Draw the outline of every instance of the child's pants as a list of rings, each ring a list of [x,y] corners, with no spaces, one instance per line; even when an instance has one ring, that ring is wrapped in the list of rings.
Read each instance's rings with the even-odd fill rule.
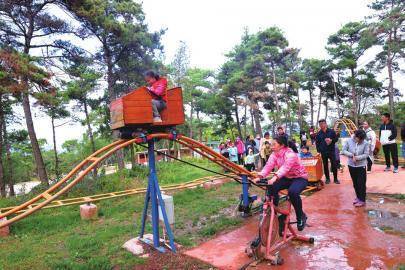
[[[160,117],[160,112],[164,109],[166,108],[166,102],[162,100],[154,99],[152,99],[152,103],[153,117]]]

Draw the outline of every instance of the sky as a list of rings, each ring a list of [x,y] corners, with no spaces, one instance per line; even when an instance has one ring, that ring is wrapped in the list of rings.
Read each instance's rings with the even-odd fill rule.
[[[367,4],[371,1],[361,0],[308,0],[304,1],[294,0],[273,1],[255,0],[246,1],[240,0],[207,0],[203,1],[177,0],[143,0],[143,7],[150,30],[168,29],[162,39],[165,50],[165,60],[168,64],[172,60],[180,41],[185,41],[189,48],[191,66],[217,70],[226,59],[224,55],[234,47],[239,42],[245,27],[252,33],[265,29],[272,26],[277,26],[283,30],[292,47],[301,49],[300,54],[301,58],[327,58],[325,48],[328,36],[334,33],[346,23],[350,21],[358,21],[371,14]],[[79,124],[65,125],[57,129],[57,133],[59,149],[62,142],[69,139],[81,139],[84,129]],[[49,119],[44,118],[39,112],[34,112],[39,121],[36,121],[36,130],[39,138],[46,138],[48,142],[52,143],[52,137]],[[372,57],[367,55],[360,60],[360,64],[366,63]]]

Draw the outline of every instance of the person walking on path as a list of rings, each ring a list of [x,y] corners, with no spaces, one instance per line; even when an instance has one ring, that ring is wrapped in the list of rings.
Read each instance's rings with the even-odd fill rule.
[[[238,163],[239,165],[243,165],[243,158],[245,151],[245,146],[241,138],[239,137],[238,136],[235,142],[235,145],[237,149],[237,153]]]
[[[320,129],[316,136],[316,146],[317,152],[321,154],[323,165],[325,177],[326,178],[325,183],[328,184],[330,183],[330,175],[329,171],[328,160],[330,160],[331,165],[334,178],[334,184],[340,184],[340,183],[337,177],[337,172],[335,152],[335,145],[338,139],[337,135],[333,129],[328,128],[326,121],[327,120],[321,119],[319,122]]]
[[[366,140],[369,145],[370,149],[370,152],[368,157],[367,158],[367,172],[371,172],[372,165],[374,161],[374,157],[373,153],[376,145],[376,133],[372,129],[367,121],[364,121],[362,125],[364,132],[365,130],[366,136]]]
[[[367,159],[369,155],[370,151],[370,147],[366,139],[366,134],[364,130],[356,130],[354,136],[345,142],[344,147],[343,146],[342,154],[348,157],[348,166],[350,175],[352,179],[354,190],[355,190],[356,198],[353,203],[355,207],[360,207],[365,206],[366,200],[366,173]]]
[[[398,173],[398,152],[396,140],[397,134],[397,130],[393,122],[390,118],[390,113],[384,113],[381,118],[382,119],[382,123],[380,127],[380,131],[379,138],[382,145],[386,163],[386,167],[384,171],[391,171],[391,163],[390,156],[391,154],[393,164],[394,166],[393,173]]]
[[[282,126],[279,126],[277,129],[277,137],[285,137],[288,143],[289,139],[288,134],[287,134]]]

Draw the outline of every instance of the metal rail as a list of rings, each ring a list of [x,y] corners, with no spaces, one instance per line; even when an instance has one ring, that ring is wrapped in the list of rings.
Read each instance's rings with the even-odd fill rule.
[[[132,144],[139,144],[145,142],[145,138],[136,138],[128,140],[118,140],[100,149],[81,162],[62,179],[45,191],[37,196],[18,206],[12,208],[3,213],[0,213],[0,219],[7,217],[14,216],[0,223],[0,228],[7,226],[24,218],[49,205],[59,197],[67,192],[78,183],[90,172],[111,155],[119,150]],[[147,136],[146,140],[159,139],[164,139],[173,140],[187,147],[213,162],[237,175],[244,175],[254,179],[254,175],[243,167],[235,164],[210,148],[199,142],[187,137],[181,135],[175,136],[170,133],[156,133]],[[91,199],[90,195],[88,198]],[[93,198],[97,196],[96,194]]]

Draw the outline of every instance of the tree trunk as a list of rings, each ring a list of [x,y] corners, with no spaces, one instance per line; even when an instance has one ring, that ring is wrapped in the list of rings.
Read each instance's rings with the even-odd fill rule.
[[[84,100],[83,104],[85,116],[86,120],[87,130],[90,140],[92,148],[92,151],[93,153],[96,152],[95,141],[94,142],[94,137],[91,126],[88,109],[87,100]]]
[[[330,75],[330,77],[331,77],[334,89],[335,99],[336,104],[337,108],[338,119],[342,117],[340,109],[339,98],[336,86],[335,81],[333,77],[333,76]]]
[[[238,134],[240,138],[242,138],[242,134],[240,122],[238,108],[238,102],[236,97],[234,97],[235,106],[234,108],[235,112],[235,116],[237,125]]]
[[[274,67],[273,67],[271,71],[272,73],[272,81],[274,93],[275,102],[276,104],[276,108],[277,112],[280,112],[280,109],[278,97],[278,91],[276,85],[276,77]],[[277,113],[275,118],[276,122],[275,125],[279,125],[279,116]]]
[[[129,146],[130,150],[131,164],[131,169],[134,169],[135,168],[137,164],[135,160],[135,157],[134,144],[132,144]]]
[[[203,137],[201,124],[200,111],[198,110],[197,109],[196,113],[198,124],[198,139],[201,143],[203,139],[202,137]]]
[[[3,124],[3,144],[5,148],[6,152],[7,167],[8,171],[7,179],[7,183],[9,187],[9,196],[15,196],[14,184],[13,171],[13,165],[11,155],[11,148],[10,144],[8,140],[8,134],[5,119],[3,114],[3,118],[1,119],[0,120]]]
[[[302,109],[300,101],[300,97],[299,88],[297,90],[297,94],[298,110],[298,117],[300,130],[304,129],[303,128],[302,110]]]
[[[37,169],[38,176],[41,182],[47,186],[49,185],[45,166],[39,145],[33,123],[31,111],[30,107],[29,94],[25,92],[22,95],[22,103],[28,132],[31,143],[32,148],[35,161]],[[28,85],[27,81],[25,84]]]
[[[392,64],[392,55],[391,51],[390,46],[386,46],[388,47],[387,52],[387,65],[389,81],[388,89],[389,105],[390,114],[392,119],[395,119],[394,98],[393,79]],[[389,42],[393,41],[392,40],[392,34],[390,31],[389,38]]]
[[[54,155],[55,161],[54,168],[56,177],[58,180],[60,176],[59,167],[59,162],[57,149],[56,144],[56,139],[55,124],[54,122],[55,120],[53,116],[51,116],[52,131],[53,139],[53,143]]]
[[[3,121],[0,121],[0,196],[2,197],[6,197],[6,184],[4,171],[3,156],[3,131]],[[4,116],[2,115],[4,114],[2,104],[2,97],[0,94],[0,117],[2,120]]]
[[[324,103],[325,109],[325,119],[329,118],[328,117],[328,99],[326,95]]]
[[[357,95],[355,85],[355,77],[354,70],[355,69],[351,68],[351,87],[353,104],[352,111],[352,117],[353,115],[355,125],[359,124],[358,123],[358,108]]]
[[[322,90],[323,89],[319,88],[319,100],[318,105],[317,118],[316,122],[318,123],[320,118],[320,113],[322,101]]]
[[[244,111],[244,138],[246,138],[250,132],[247,129],[247,97],[245,98]]]
[[[258,134],[262,134],[262,131],[260,119],[260,114],[259,105],[256,99],[255,101],[254,99],[253,103],[255,107],[254,109],[253,107],[253,113],[254,123],[256,128],[255,133]]]
[[[189,124],[189,137],[192,138],[193,138],[193,112],[194,114],[193,107],[193,103],[191,100],[190,105],[190,109]]]
[[[314,103],[313,94],[313,90],[309,90],[310,107],[311,121],[311,126],[314,126]]]
[[[255,128],[254,119],[253,109],[250,107],[250,113],[251,121],[251,125],[252,131],[256,133],[255,135],[259,134],[261,138],[263,135],[264,134],[258,133],[257,133]]]

